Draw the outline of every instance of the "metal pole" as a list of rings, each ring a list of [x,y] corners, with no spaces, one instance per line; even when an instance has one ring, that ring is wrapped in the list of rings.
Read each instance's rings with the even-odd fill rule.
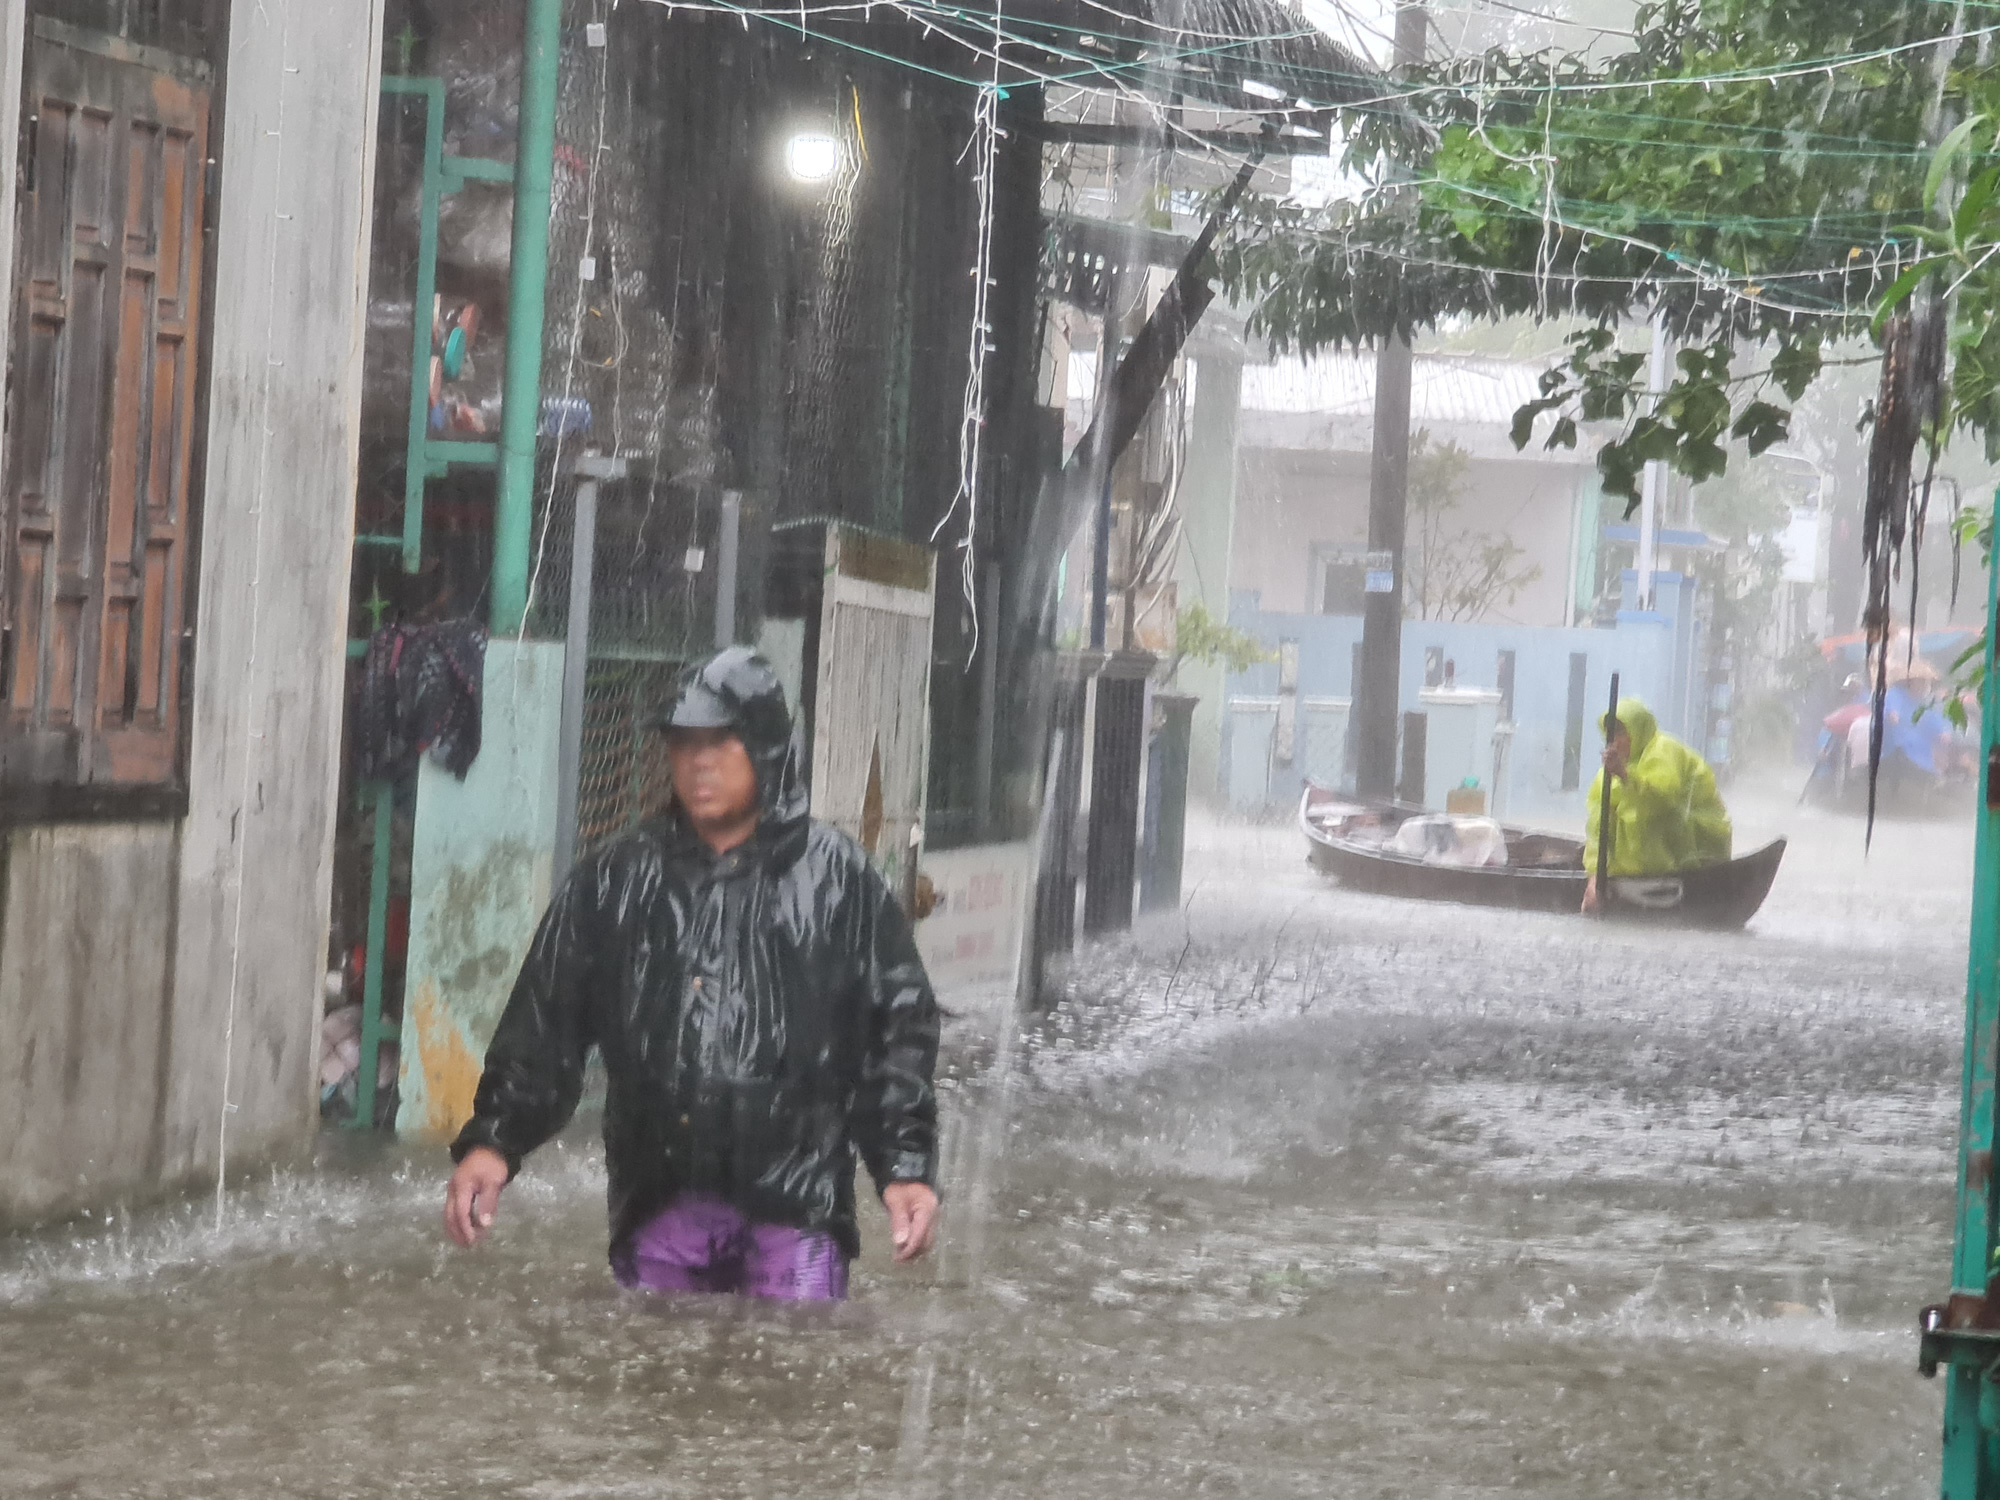
[[[498,484],[494,528],[490,623],[495,634],[515,634],[522,628],[527,605],[537,433],[541,408],[540,392],[562,0],[527,0],[520,90]]]
[[[438,213],[442,179],[443,87],[437,79],[388,78],[382,82],[385,93],[415,96],[425,108],[424,164],[421,185],[417,275],[412,304],[411,386],[407,411],[402,566],[407,574],[421,568],[425,490],[429,474],[425,460],[429,411],[428,373],[431,355]],[[373,1129],[382,1045],[399,1037],[399,1027],[383,1018],[388,907],[391,895],[395,783],[383,781],[369,784],[362,795],[373,794],[373,833],[364,971],[360,1047],[354,1117],[347,1123],[355,1129]]]
[[[625,477],[624,460],[587,457],[578,462],[572,542],[568,614],[562,686],[559,750],[558,801],[553,870],[558,885],[574,864],[578,839],[582,743],[594,574],[595,533],[599,482]]]
[[[1600,772],[1600,803],[1595,878],[1595,890],[1600,914],[1608,913],[1609,895],[1608,875],[1614,831],[1612,801],[1612,776],[1606,766]],[[1605,747],[1607,751],[1618,728],[1617,710],[1620,694],[1620,672],[1613,671],[1610,678],[1609,703],[1603,727]]]
[[[394,783],[387,781],[371,782],[374,819],[370,894],[364,967],[363,1009],[354,1117],[350,1123],[356,1129],[373,1128],[381,1045],[396,1034],[398,1029],[383,1022],[382,1009],[394,815]]]
[[[443,86],[434,80],[423,80],[429,87],[420,95],[426,110],[424,165],[421,187],[417,275],[413,303],[411,382],[406,441],[403,568],[413,574],[421,568],[424,503],[429,472],[425,459],[429,417],[429,370],[432,357],[438,227],[442,170]]]
[[[991,834],[997,707],[998,655],[1003,634],[1000,628],[1001,570],[997,563],[986,564],[981,595],[981,617],[978,713],[976,731],[973,797],[977,829],[982,838]]]
[[[715,644],[718,649],[734,644],[736,639],[736,596],[742,495],[739,491],[727,490],[722,493],[718,543]]]
[[[1653,609],[1658,521],[1666,477],[1666,463],[1662,460],[1651,460],[1644,467],[1638,546],[1636,606],[1641,610]],[[1648,373],[1650,410],[1657,411],[1667,386],[1669,346],[1663,314],[1656,314],[1652,326]]]
[[[1991,560],[1984,649],[1985,675],[1982,690],[1982,795],[1977,827],[1963,1058],[1956,1220],[1952,1281],[1953,1295],[1992,1303],[1995,1211],[1993,1160],[1997,1048],[2000,1044],[2000,674],[1996,674],[1996,634],[2000,634],[2000,548]],[[1994,1414],[1985,1393],[1992,1389],[1981,1363],[1953,1363],[1949,1370],[1944,1416],[1942,1494],[1946,1500],[1991,1500],[2000,1495],[2000,1471],[1990,1439]]]
[[[584,478],[576,486],[572,541],[569,602],[562,687],[559,754],[558,806],[553,865],[554,877],[559,885],[574,863],[577,841],[580,786],[582,724],[585,701],[598,484],[596,478]]]
[[[1383,343],[1377,356],[1369,510],[1369,573],[1387,572],[1387,578],[1369,577],[1365,597],[1360,681],[1354,685],[1357,738],[1357,792],[1364,797],[1388,799],[1395,793],[1398,719],[1412,353],[1408,340],[1393,332]],[[1397,11],[1394,60],[1399,71],[1422,61],[1428,16],[1422,4],[1404,4]]]

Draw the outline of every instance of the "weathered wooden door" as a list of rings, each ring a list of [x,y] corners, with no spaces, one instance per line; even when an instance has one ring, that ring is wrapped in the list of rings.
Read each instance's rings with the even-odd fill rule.
[[[0,569],[0,702],[0,782],[154,786],[171,781],[175,770],[186,571],[209,93],[202,65],[39,22],[30,49],[16,287],[4,569]]]

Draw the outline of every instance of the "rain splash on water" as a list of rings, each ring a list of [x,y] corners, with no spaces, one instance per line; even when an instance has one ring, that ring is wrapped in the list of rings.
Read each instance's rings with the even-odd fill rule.
[[[1186,911],[1078,955],[1052,1012],[1014,1029],[978,997],[962,998],[947,1044],[946,1235],[927,1267],[891,1269],[874,1215],[851,1304],[825,1311],[621,1294],[603,1266],[603,1174],[587,1120],[531,1162],[484,1251],[455,1253],[437,1229],[442,1153],[328,1135],[316,1164],[235,1191],[222,1230],[191,1206],[120,1212],[0,1246],[0,1331],[16,1356],[0,1368],[0,1447],[10,1455],[6,1493],[155,1496],[1098,1495],[1108,1486],[1260,1496],[1536,1494],[1929,1494],[1934,1483],[1940,1393],[1914,1375],[1913,1310],[1945,1285],[1969,835],[1952,824],[1887,825],[1863,866],[1852,821],[1742,807],[1743,837],[1782,813],[1796,840],[1772,901],[1747,934],[1698,937],[1357,897],[1321,884],[1285,828],[1205,827],[1196,838]]]

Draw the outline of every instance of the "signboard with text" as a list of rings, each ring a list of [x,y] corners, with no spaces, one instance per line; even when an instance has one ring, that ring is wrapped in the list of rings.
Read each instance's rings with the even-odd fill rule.
[[[916,925],[917,943],[934,986],[942,993],[952,987],[1011,983],[1014,979],[1034,877],[1033,846],[1026,841],[923,854],[919,868],[934,885],[939,904]]]

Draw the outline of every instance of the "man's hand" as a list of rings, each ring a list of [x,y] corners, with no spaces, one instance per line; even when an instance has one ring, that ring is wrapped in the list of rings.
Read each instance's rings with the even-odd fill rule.
[[[914,1261],[932,1247],[938,1205],[936,1194],[928,1184],[913,1182],[894,1182],[883,1190],[882,1197],[890,1217],[894,1260],[898,1264]]]
[[[1607,727],[1607,740],[1602,756],[1604,774],[1613,780],[1621,778],[1626,774],[1632,753],[1632,740],[1628,727],[1614,719]]]
[[[473,1147],[458,1164],[449,1181],[444,1212],[444,1223],[447,1234],[459,1247],[470,1248],[478,1242],[493,1222],[499,1197],[510,1176],[506,1159],[498,1152],[488,1147]]]
[[[1586,914],[1594,914],[1599,908],[1600,904],[1595,875],[1591,874],[1587,878],[1581,909]]]

